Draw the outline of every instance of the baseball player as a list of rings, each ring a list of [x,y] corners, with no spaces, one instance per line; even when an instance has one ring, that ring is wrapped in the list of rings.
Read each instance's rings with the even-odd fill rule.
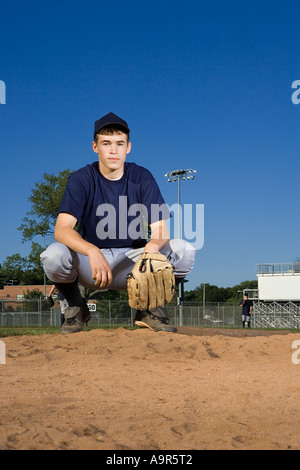
[[[93,150],[98,156],[98,160],[74,172],[67,182],[66,189],[59,207],[55,230],[55,242],[40,255],[46,275],[56,286],[70,306],[65,311],[65,321],[61,328],[61,334],[75,333],[82,330],[90,315],[85,299],[81,296],[78,283],[89,289],[104,290],[110,289],[123,290],[127,289],[127,278],[139,258],[143,253],[164,255],[172,265],[176,284],[180,283],[193,268],[195,257],[195,249],[191,244],[181,239],[170,239],[166,221],[170,215],[157,184],[149,170],[134,163],[125,162],[131,150],[130,132],[127,122],[112,112],[95,121],[94,131]],[[136,310],[136,324],[157,331],[175,332],[176,328],[172,327],[161,308]],[[151,230],[150,239],[148,233],[149,225]]]
[[[245,293],[244,296],[243,301],[240,302],[240,307],[242,307],[242,325],[244,329],[245,327],[246,321],[249,329],[251,326],[251,318],[253,307],[253,303],[252,301],[248,299],[248,293]]]

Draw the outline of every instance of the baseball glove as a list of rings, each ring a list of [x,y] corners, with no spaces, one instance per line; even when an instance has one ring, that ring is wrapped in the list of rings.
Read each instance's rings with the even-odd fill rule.
[[[127,285],[129,300],[129,305],[136,310],[150,310],[161,306],[171,301],[175,291],[175,278],[172,265],[163,254],[142,253],[131,272],[127,277]]]

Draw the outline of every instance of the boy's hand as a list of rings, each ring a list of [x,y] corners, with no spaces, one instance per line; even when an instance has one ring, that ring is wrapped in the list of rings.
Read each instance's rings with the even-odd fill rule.
[[[112,281],[112,272],[110,266],[105,257],[99,248],[93,247],[88,251],[89,260],[92,271],[92,279],[95,280],[95,286],[102,288],[108,287]]]
[[[161,249],[160,245],[150,240],[145,246],[144,251],[144,253],[150,253],[155,254],[159,253],[160,247]]]
[[[64,244],[74,251],[88,256],[92,272],[92,277],[95,282],[95,286],[102,288],[108,287],[112,281],[112,274],[110,266],[100,249],[94,245],[82,239],[81,235],[74,229],[77,222],[76,218],[70,214],[66,213],[60,213],[57,220],[55,228],[55,235],[56,241]]]

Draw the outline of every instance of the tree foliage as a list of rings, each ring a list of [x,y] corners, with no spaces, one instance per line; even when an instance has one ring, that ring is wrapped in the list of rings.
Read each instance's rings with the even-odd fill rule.
[[[27,262],[26,258],[24,258],[19,254],[14,254],[7,257],[3,263],[0,269],[0,287],[6,284],[14,284],[12,283],[18,284],[24,272],[27,268]]]
[[[239,302],[242,297],[242,293],[244,289],[257,289],[258,285],[258,280],[253,280],[251,281],[244,281],[239,284],[232,287],[219,287],[215,285],[205,284],[205,301],[209,303],[210,302],[225,302],[232,303]],[[193,301],[202,303],[203,299],[204,289],[202,284],[195,289],[190,291],[185,292],[185,301]]]
[[[44,282],[44,272],[40,260],[40,255],[44,248],[40,245],[38,243],[32,242],[31,248],[31,252],[28,257],[23,257],[17,253],[7,257],[0,267],[0,289],[5,285],[42,285]]]
[[[24,216],[21,226],[17,229],[22,232],[23,238],[23,242],[31,240],[34,236],[39,235],[44,236],[53,232],[59,206],[69,177],[74,171],[68,169],[59,173],[58,175],[45,173],[42,181],[36,183],[28,199],[31,204],[31,210]]]

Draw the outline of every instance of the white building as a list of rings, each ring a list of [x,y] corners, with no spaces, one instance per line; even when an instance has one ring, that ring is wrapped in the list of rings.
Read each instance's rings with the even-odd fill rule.
[[[300,262],[295,262],[292,263],[261,264],[257,265],[258,289],[258,299],[267,302],[274,302],[272,301],[281,302],[300,302]]]
[[[249,298],[253,300],[253,326],[259,328],[272,328],[295,329],[300,329],[300,262],[292,263],[281,263],[261,264],[257,265],[258,290],[244,290],[249,292]]]

